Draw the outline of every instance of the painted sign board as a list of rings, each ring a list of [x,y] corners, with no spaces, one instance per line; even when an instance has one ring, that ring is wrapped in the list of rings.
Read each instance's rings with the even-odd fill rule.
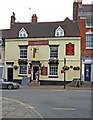
[[[38,40],[36,41],[28,41],[28,45],[48,45],[49,43],[49,41],[47,40]]]
[[[42,67],[41,70],[41,75],[47,75],[47,67]]]
[[[66,55],[74,55],[74,43],[73,45],[70,41],[67,45],[66,43]]]

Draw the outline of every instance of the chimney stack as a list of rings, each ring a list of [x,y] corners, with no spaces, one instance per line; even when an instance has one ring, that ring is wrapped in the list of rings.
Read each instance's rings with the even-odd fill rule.
[[[82,6],[82,0],[76,0],[78,1],[75,0],[73,4],[73,20],[76,21],[78,20],[78,11],[80,6]]]
[[[76,1],[80,4],[82,4],[82,0],[78,0]]]
[[[11,29],[12,27],[15,23],[16,18],[15,17],[15,13],[13,12],[11,17],[11,21],[10,25]]]
[[[32,22],[35,23],[37,22],[37,16],[38,15],[34,14],[32,16]]]

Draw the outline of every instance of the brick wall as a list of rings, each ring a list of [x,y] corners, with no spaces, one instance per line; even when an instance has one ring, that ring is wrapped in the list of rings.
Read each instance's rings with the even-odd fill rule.
[[[93,56],[93,49],[86,49],[86,31],[87,33],[90,29],[93,33],[93,28],[86,28],[86,26],[85,19],[80,19],[79,23],[80,21],[80,26],[81,40],[81,56]]]

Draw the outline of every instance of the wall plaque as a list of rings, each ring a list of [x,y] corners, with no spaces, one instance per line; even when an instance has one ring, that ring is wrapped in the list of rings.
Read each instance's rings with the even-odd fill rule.
[[[74,43],[73,45],[70,41],[67,45],[66,43],[66,55],[74,55]]]
[[[41,70],[41,75],[47,75],[47,67],[42,67]]]

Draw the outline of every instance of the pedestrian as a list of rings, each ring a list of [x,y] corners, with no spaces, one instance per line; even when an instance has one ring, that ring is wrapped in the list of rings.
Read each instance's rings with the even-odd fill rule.
[[[29,80],[30,84],[32,80],[30,75],[30,82]]]
[[[35,74],[36,81],[38,82],[39,80],[39,72],[38,70]]]

